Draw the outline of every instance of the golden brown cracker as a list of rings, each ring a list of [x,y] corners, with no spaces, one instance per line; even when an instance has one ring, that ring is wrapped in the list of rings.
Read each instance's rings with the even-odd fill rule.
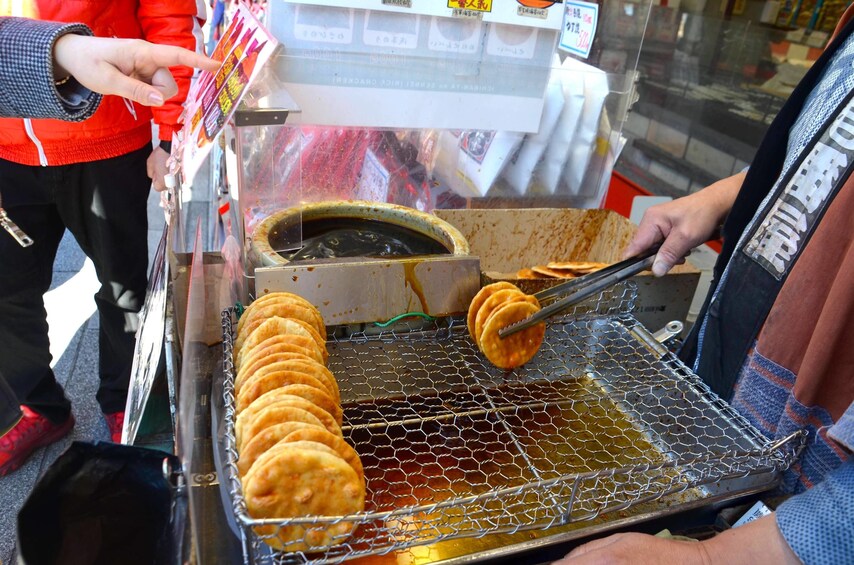
[[[321,388],[325,390],[338,401],[340,400],[335,380],[331,373],[325,366],[310,359],[288,359],[283,361],[271,362],[258,364],[257,368],[252,371],[245,371],[244,378],[235,384],[235,390],[238,395],[242,392],[243,387],[254,377],[266,374],[272,372],[284,370],[302,373],[315,378],[320,381],[323,386]]]
[[[314,326],[302,320],[296,319],[292,320],[305,328],[315,341],[317,345],[319,350],[324,354],[324,359],[328,358],[328,353],[327,351],[325,338],[320,335],[317,331]]]
[[[608,266],[609,263],[584,261],[553,261],[546,264],[547,268],[565,271],[569,271],[577,275],[590,273],[605,267]]]
[[[321,452],[340,457],[334,449],[324,444],[312,441],[299,441],[289,442],[281,441],[273,445],[264,453],[258,457],[256,461],[244,477],[243,481],[250,480],[255,469],[262,467],[284,449],[304,449]]]
[[[467,324],[470,336],[474,341],[475,337],[474,331],[476,316],[484,301],[494,293],[500,290],[513,289],[518,289],[516,286],[508,282],[501,281],[484,286],[473,298],[469,306],[467,318]]]
[[[364,483],[364,469],[358,454],[353,447],[341,438],[322,428],[314,427],[304,427],[290,433],[281,440],[284,442],[289,442],[305,440],[321,443],[335,450],[336,453],[351,465]]]
[[[300,408],[310,413],[318,419],[323,425],[327,429],[331,432],[343,437],[340,427],[331,414],[309,401],[301,397],[286,393],[279,389],[274,389],[261,396],[246,408],[238,417],[238,422],[243,414],[252,410],[257,413],[270,407],[277,406],[286,406]],[[256,422],[254,418],[244,423],[242,431],[248,434],[253,435],[250,430],[254,430],[254,426]]]
[[[238,395],[242,392],[243,388],[252,378],[277,371],[290,371],[301,373],[320,381],[321,389],[329,393],[336,403],[340,403],[340,394],[336,379],[328,369],[324,366],[311,360],[303,359],[290,359],[261,365],[254,371],[245,373],[245,379],[242,380],[239,385],[235,385],[235,390]]]
[[[319,421],[315,424],[303,422],[288,421],[269,426],[259,432],[249,441],[244,444],[239,454],[239,458],[237,462],[238,472],[240,476],[245,476],[256,460],[269,449],[291,433],[304,428],[309,428],[318,429],[330,434],[322,425]]]
[[[499,368],[510,369],[520,366],[528,362],[537,352],[543,340],[545,332],[545,323],[540,323],[532,327],[513,334],[503,339],[498,336],[498,330],[524,319],[538,311],[539,307],[528,302],[521,301],[504,304],[493,312],[485,324],[480,339],[481,350],[491,362]]]
[[[556,278],[569,279],[576,278],[572,272],[568,271],[555,269],[544,266],[534,266],[530,269],[535,272],[539,274],[544,275],[551,278]]]
[[[293,319],[275,316],[265,319],[260,318],[248,323],[244,328],[244,332],[238,335],[234,345],[234,351],[239,355],[243,347],[253,347],[264,340],[277,335],[299,335],[309,338],[321,354],[324,362],[328,356],[324,341],[315,338],[318,334],[309,330],[307,324]]]
[[[262,395],[276,389],[280,389],[288,393],[304,398],[331,414],[340,427],[343,420],[341,407],[332,397],[319,380],[311,376],[293,371],[276,371],[254,377],[248,381],[238,396],[237,403],[237,413],[239,413]]]
[[[278,291],[262,295],[257,298],[247,307],[246,311],[250,311],[268,304],[274,302],[285,299],[301,303],[307,306],[312,306],[312,304],[306,299],[296,294],[282,291]]]
[[[518,279],[528,280],[532,280],[547,279],[551,277],[538,273],[529,268],[524,268],[517,271],[516,275]]]
[[[505,303],[516,301],[536,301],[533,297],[525,294],[517,289],[501,290],[496,292],[485,301],[477,314],[475,321],[475,340],[479,345],[480,336],[483,330],[483,326],[491,313],[500,306]]]
[[[245,312],[238,323],[238,336],[247,331],[247,329],[258,321],[274,317],[280,317],[288,319],[300,320],[310,326],[320,336],[322,327],[325,335],[325,328],[319,321],[319,319],[314,311],[301,304],[290,302],[273,302],[255,310],[248,314]],[[326,340],[323,334],[322,341]]]
[[[254,436],[268,427],[285,422],[300,422],[325,427],[322,421],[309,411],[293,406],[283,406],[265,405],[254,410],[251,404],[235,420],[235,432],[237,449],[240,453],[244,445],[252,440]],[[246,432],[251,427],[251,433]]]
[[[294,347],[288,347],[287,350],[289,351],[302,353],[320,363],[325,365],[325,359],[322,354],[317,348],[316,344],[312,338],[301,335],[287,334],[271,336],[254,347],[243,347],[240,352],[235,354],[235,364],[238,370],[243,366],[244,361],[252,357],[256,357],[255,353],[261,354],[264,348],[281,344],[287,344]]]
[[[295,352],[268,352],[264,355],[256,359],[253,359],[251,363],[245,363],[237,372],[235,379],[235,391],[239,392],[240,386],[260,368],[274,363],[286,361],[301,361],[305,363],[310,363],[319,364],[313,359],[301,353]]]
[[[339,516],[355,514],[364,510],[365,502],[365,490],[353,468],[339,456],[320,451],[290,447],[281,449],[264,461],[262,466],[259,460],[244,480],[244,492],[248,513],[255,519],[271,518],[280,519],[307,516]],[[275,536],[262,539],[274,549],[289,551],[319,551],[341,543],[349,536],[355,526],[352,522],[343,521],[315,526],[288,526],[280,529],[275,525],[255,527],[260,536]]]

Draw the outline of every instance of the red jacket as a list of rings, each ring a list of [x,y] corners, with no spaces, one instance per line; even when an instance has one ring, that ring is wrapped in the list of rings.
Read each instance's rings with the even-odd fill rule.
[[[139,149],[151,141],[151,118],[159,125],[159,139],[171,141],[194,70],[184,67],[172,68],[180,92],[161,107],[152,109],[115,96],[105,96],[94,116],[84,122],[72,123],[49,119],[34,120],[0,119],[0,158],[26,165],[61,165],[115,157]],[[204,2],[200,0],[30,0],[40,19],[64,22],[79,22],[88,25],[98,37],[143,38],[153,43],[172,44],[199,51],[202,44],[200,24],[204,21]]]

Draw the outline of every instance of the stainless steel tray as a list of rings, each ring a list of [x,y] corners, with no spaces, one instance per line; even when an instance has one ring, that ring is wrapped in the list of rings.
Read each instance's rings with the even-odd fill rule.
[[[574,524],[600,524],[602,514],[629,509],[681,493],[686,501],[724,498],[770,487],[797,456],[799,441],[770,442],[715,395],[673,355],[665,351],[631,315],[615,313],[631,305],[630,297],[611,296],[607,315],[575,314],[550,322],[542,348],[530,363],[509,373],[495,368],[475,349],[462,320],[446,319],[426,327],[423,322],[396,325],[394,329],[356,332],[329,340],[329,368],[339,381],[344,409],[344,436],[357,450],[364,464],[368,491],[366,511],[357,515],[257,521],[248,516],[236,470],[232,344],[235,321],[233,311],[223,312],[227,472],[235,514],[242,529],[246,562],[331,563],[372,555],[389,554],[449,540]],[[285,554],[271,552],[252,528],[259,525],[310,525],[346,521],[359,525],[350,539],[324,554]]]

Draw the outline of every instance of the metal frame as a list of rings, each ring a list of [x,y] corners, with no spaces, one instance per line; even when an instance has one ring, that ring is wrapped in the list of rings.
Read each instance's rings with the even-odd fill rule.
[[[628,314],[637,289],[629,283],[606,292],[591,308],[609,315],[590,314],[590,303],[551,323],[538,356],[522,369],[507,373],[494,368],[476,351],[461,320],[446,318],[427,330],[422,323],[400,326],[378,334],[356,333],[329,341],[329,369],[338,376],[345,413],[344,437],[360,452],[369,488],[366,512],[347,516],[255,520],[248,513],[236,467],[234,370],[231,359],[235,321],[233,310],[223,312],[226,475],[248,562],[331,563],[460,538],[577,523],[593,523],[598,517],[681,493],[686,508],[769,488],[797,456],[804,440],[800,433],[773,444],[715,395],[672,354],[650,346],[654,337]],[[342,522],[354,524],[355,533],[324,553],[274,553],[262,542],[286,528],[319,527]],[[256,534],[257,526],[273,526],[273,533]],[[678,503],[668,507],[669,512],[681,510]]]

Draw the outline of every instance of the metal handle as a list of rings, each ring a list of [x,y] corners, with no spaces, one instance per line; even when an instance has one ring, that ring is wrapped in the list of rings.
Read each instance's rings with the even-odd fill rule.
[[[670,322],[663,328],[654,333],[653,336],[655,340],[662,344],[674,337],[681,334],[684,328],[684,324],[681,321],[675,320]]]

